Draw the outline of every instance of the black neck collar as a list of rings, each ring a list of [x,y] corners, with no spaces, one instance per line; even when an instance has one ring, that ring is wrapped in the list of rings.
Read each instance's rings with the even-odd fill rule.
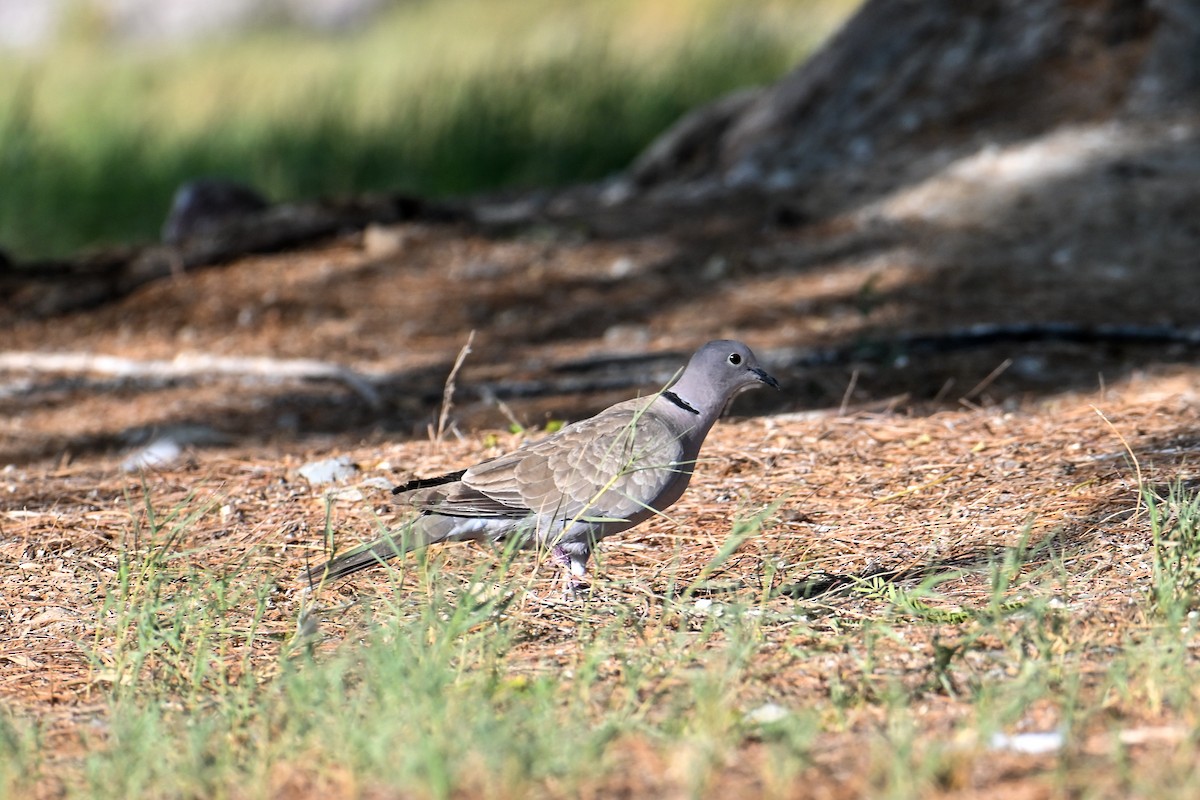
[[[662,393],[662,397],[669,401],[674,405],[694,415],[700,415],[699,411],[684,400],[671,390],[667,390]]]

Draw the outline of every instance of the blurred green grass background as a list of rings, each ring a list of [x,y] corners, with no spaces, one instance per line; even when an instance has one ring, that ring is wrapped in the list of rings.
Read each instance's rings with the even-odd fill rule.
[[[85,14],[77,14],[59,44],[36,56],[0,55],[0,248],[21,259],[63,255],[94,245],[155,239],[175,187],[192,177],[214,175],[246,181],[280,201],[382,189],[443,196],[507,187],[551,186],[599,178],[626,165],[645,145],[686,110],[738,87],[774,81],[810,52],[858,5],[854,0],[437,0],[396,5],[365,30],[337,36],[267,29],[186,46],[114,46]]]

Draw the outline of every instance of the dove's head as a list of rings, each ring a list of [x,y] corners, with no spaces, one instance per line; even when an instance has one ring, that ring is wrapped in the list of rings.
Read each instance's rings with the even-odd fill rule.
[[[760,366],[753,352],[743,343],[733,340],[714,340],[704,345],[693,355],[678,382],[671,387],[672,392],[693,408],[719,414],[732,398],[744,391],[764,384],[779,389],[779,383]]]

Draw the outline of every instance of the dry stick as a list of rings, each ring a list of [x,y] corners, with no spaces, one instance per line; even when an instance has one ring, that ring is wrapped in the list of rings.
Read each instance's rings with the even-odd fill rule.
[[[844,417],[846,413],[849,404],[859,376],[859,371],[856,367],[853,371],[839,408],[838,417]]]
[[[526,431],[527,426],[521,423],[508,405],[502,400],[493,396],[491,400],[514,427],[514,432]]]
[[[931,402],[935,406],[943,401],[955,384],[955,379],[950,376],[944,383]]]
[[[960,402],[968,402],[983,392],[989,386],[1004,372],[1012,365],[1014,359],[1006,358],[972,389],[960,398]]]
[[[1102,411],[1093,405],[1092,408],[1117,437],[1125,449],[1135,469],[1136,479],[1138,490],[1134,516],[1132,522],[1136,523],[1142,507],[1144,485],[1144,481],[1140,463],[1126,438],[1106,416]]]
[[[127,378],[169,378],[219,375],[276,379],[320,379],[340,381],[356,393],[374,409],[382,408],[382,400],[370,382],[370,378],[339,364],[311,359],[275,359],[267,357],[230,357],[202,354],[182,355],[170,360],[140,360],[89,353],[58,353],[9,351],[0,353],[0,371],[21,371],[43,373],[91,373]]]
[[[466,342],[460,351],[445,382],[441,407],[439,414],[435,440],[438,445],[442,442],[447,419],[452,406],[453,395],[455,388],[455,378],[466,358],[471,353],[471,346],[476,331],[471,329]]]

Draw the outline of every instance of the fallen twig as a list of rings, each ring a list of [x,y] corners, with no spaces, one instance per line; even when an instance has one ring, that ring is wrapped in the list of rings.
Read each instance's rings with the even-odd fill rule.
[[[448,375],[443,388],[442,401],[434,441],[439,444],[443,439],[446,424],[453,401],[453,396],[455,389],[455,379],[466,358],[470,353],[475,333],[473,329],[469,334],[466,342],[461,349]]]
[[[277,359],[266,357],[219,356],[204,354],[182,354],[171,360],[139,360],[107,355],[75,352],[55,353],[32,351],[0,352],[0,371],[20,371],[42,373],[93,373],[125,378],[168,378],[218,375],[259,377],[274,379],[332,380],[344,383],[374,409],[382,408],[382,399],[371,383],[379,376],[366,376],[339,364],[311,359]]]

